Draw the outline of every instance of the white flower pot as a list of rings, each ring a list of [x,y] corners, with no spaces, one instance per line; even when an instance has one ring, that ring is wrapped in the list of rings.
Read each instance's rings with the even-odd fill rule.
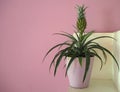
[[[68,70],[67,74],[69,81],[71,87],[78,88],[82,88],[80,89],[85,88],[87,88],[88,87],[91,75],[92,68],[94,59],[94,57],[91,57],[89,69],[87,73],[86,78],[83,83],[84,72],[85,73],[86,58],[83,58],[82,61],[82,65],[81,67],[77,58],[72,62],[72,63]],[[70,58],[68,58],[66,64],[67,67]]]

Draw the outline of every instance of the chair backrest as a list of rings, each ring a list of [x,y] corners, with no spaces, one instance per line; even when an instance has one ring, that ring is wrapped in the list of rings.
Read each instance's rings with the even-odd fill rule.
[[[118,61],[120,67],[120,30],[114,33],[114,37],[118,40],[113,42],[115,43],[113,43],[114,45],[113,44],[114,48],[114,54],[116,57]],[[113,79],[115,83],[115,84],[117,87],[119,91],[120,92],[120,70],[118,71],[117,67],[116,69],[116,64],[114,64],[114,72],[113,76],[114,74]]]
[[[113,79],[112,76],[113,78],[112,74],[113,76],[113,64],[112,60],[114,60],[108,55],[107,54],[108,59],[107,57],[107,63],[104,65],[103,66],[102,70],[100,71],[101,62],[96,58],[95,57],[94,62],[92,74],[92,79]],[[113,40],[108,38],[102,38],[98,40],[96,40],[96,42],[100,42],[98,43],[100,44],[108,49],[113,53]],[[99,36],[109,36],[113,37],[114,35],[114,33],[96,33],[91,36],[93,38]],[[101,55],[103,58],[102,53],[103,52],[97,51],[100,55],[101,53]]]

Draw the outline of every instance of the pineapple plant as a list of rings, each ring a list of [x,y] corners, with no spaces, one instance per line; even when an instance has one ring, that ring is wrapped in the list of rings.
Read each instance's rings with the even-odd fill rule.
[[[116,59],[112,53],[106,48],[100,45],[99,43],[95,42],[95,40],[99,39],[103,39],[107,38],[114,39],[113,37],[107,36],[101,36],[90,39],[89,38],[94,32],[95,31],[85,32],[87,24],[85,13],[86,8],[83,4],[83,6],[79,6],[78,4],[77,8],[78,12],[77,22],[76,20],[76,26],[74,26],[76,31],[74,32],[76,36],[77,37],[72,36],[74,35],[66,32],[60,33],[55,33],[55,34],[64,36],[68,38],[68,40],[58,44],[49,49],[45,56],[43,60],[45,60],[45,59],[48,55],[49,54],[55,49],[59,48],[55,55],[54,54],[54,58],[51,61],[49,69],[51,69],[52,65],[54,65],[54,75],[55,77],[58,68],[60,64],[63,60],[64,59],[65,61],[67,57],[70,57],[68,65],[66,66],[66,70],[65,75],[66,77],[69,68],[76,58],[77,58],[80,65],[81,66],[82,66],[82,62],[83,58],[86,58],[85,72],[84,73],[83,82],[85,81],[87,73],[89,69],[90,63],[90,57],[96,57],[100,60],[101,64],[100,70],[101,68],[102,70],[103,64],[103,63],[107,61],[107,54],[109,54],[113,59],[117,65],[117,66],[119,70],[119,65]],[[102,52],[104,57],[103,58],[99,55],[100,54],[96,52],[95,49],[100,50]]]

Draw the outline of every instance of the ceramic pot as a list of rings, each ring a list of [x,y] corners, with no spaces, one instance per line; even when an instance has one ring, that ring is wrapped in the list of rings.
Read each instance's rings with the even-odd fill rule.
[[[86,58],[83,58],[82,61],[82,66],[80,65],[78,59],[76,58],[72,63],[68,70],[67,74],[69,81],[70,86],[76,88],[82,88],[80,89],[85,88],[87,88],[88,87],[91,75],[92,68],[94,59],[94,57],[91,57],[90,60],[90,64],[89,69],[87,73],[86,78],[83,83],[84,72],[85,73]],[[70,58],[68,58],[66,64],[67,67]]]

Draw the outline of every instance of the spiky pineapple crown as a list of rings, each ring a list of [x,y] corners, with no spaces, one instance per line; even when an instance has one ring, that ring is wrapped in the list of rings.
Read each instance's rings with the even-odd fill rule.
[[[86,18],[85,15],[85,11],[87,7],[84,7],[84,5],[82,6],[77,6],[78,13],[78,17],[77,20],[76,25],[78,32],[82,35],[86,28],[87,24]]]

